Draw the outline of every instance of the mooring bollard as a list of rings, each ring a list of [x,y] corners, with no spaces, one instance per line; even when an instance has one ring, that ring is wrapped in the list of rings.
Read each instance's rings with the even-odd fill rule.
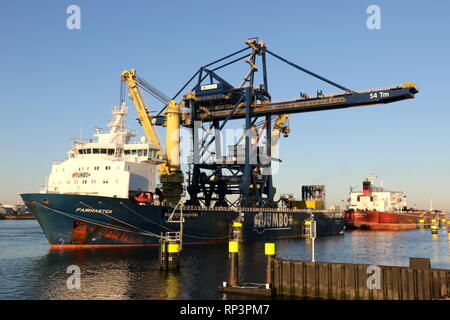
[[[273,266],[273,260],[275,253],[275,244],[273,243],[265,243],[265,254],[267,258],[266,273],[266,289],[270,289],[273,285],[273,271],[274,273]]]
[[[237,241],[229,241],[229,272],[228,282],[230,286],[236,286],[238,283],[238,258],[239,242]]]

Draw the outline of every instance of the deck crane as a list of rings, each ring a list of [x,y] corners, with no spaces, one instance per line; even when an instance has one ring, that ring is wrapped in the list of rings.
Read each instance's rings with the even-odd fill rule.
[[[180,115],[180,107],[175,101],[170,99],[146,81],[137,76],[135,69],[130,69],[130,71],[123,71],[121,75],[121,82],[128,85],[129,95],[132,99],[138,114],[139,120],[142,126],[148,141],[159,148],[157,153],[165,161],[158,165],[158,169],[162,186],[163,199],[170,203],[175,204],[180,200],[182,192],[183,176],[180,166],[180,148],[179,144]],[[148,92],[167,105],[166,118],[165,125],[167,126],[166,139],[166,155],[163,152],[152,123],[152,118],[142,98],[140,87]]]
[[[189,166],[189,178],[187,189],[190,198],[185,204],[212,206],[270,207],[276,205],[274,198],[276,189],[272,186],[271,162],[264,159],[274,160],[271,153],[273,144],[272,139],[272,117],[297,113],[301,113],[389,103],[413,98],[418,90],[411,81],[397,86],[359,91],[352,90],[302,67],[286,59],[267,49],[265,43],[254,38],[246,41],[246,47],[242,49],[201,67],[178,92],[173,99],[183,92],[192,81],[197,80],[192,89],[186,92],[179,104],[181,108],[181,124],[191,130],[193,138],[192,147],[192,161]],[[323,94],[320,90],[314,97],[301,93],[298,98],[276,102],[271,99],[268,88],[266,55],[276,58],[301,71],[342,90],[341,94]],[[221,156],[221,136],[211,132],[220,132],[235,119],[243,119],[245,135],[238,141],[244,141],[243,146],[236,143],[233,148],[235,155]],[[246,74],[241,85],[236,87],[230,84],[217,73],[221,69],[242,60],[249,64],[250,70]],[[265,118],[265,148],[252,145],[254,140],[250,134],[261,117]],[[167,115],[163,114],[163,109],[156,115],[155,124],[162,125],[166,122]],[[262,84],[255,86],[255,74],[262,68]],[[233,202],[227,197],[235,194],[238,199]],[[248,50],[244,55],[235,57]],[[259,66],[257,60],[261,61]]]
[[[271,135],[271,154],[274,155],[276,154],[276,148],[282,132],[286,138],[287,137],[290,131],[290,127],[284,124],[288,121],[289,115],[287,114],[280,114],[276,120],[275,121]]]

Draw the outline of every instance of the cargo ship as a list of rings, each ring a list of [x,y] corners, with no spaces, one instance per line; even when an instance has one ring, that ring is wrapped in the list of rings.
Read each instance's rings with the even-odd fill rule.
[[[152,144],[143,137],[138,141],[133,141],[137,134],[125,126],[127,106],[123,104],[112,109],[113,120],[108,123],[109,132],[104,133],[97,127],[93,140],[85,141],[75,139],[65,161],[54,162],[46,184],[39,193],[21,194],[23,201],[37,219],[51,247],[58,248],[159,245],[161,238],[168,232],[181,232],[183,244],[200,244],[226,242],[233,231],[233,222],[242,222],[243,241],[253,241],[273,239],[305,237],[312,215],[317,222],[317,234],[322,236],[342,233],[344,226],[343,216],[339,211],[325,209],[323,200],[294,201],[290,199],[282,199],[277,207],[232,207],[184,205],[182,200],[177,204],[168,202],[157,184],[157,167],[163,160],[158,152],[158,147]]]
[[[441,217],[440,212],[433,210],[419,210],[407,207],[406,197],[402,191],[390,191],[382,185],[376,186],[373,184],[377,177],[371,174],[363,180],[362,186],[362,190],[358,191],[351,189],[348,208],[345,212],[344,216],[346,229],[353,229],[371,230],[386,231],[395,231],[416,229],[420,225],[429,226],[434,222]]]

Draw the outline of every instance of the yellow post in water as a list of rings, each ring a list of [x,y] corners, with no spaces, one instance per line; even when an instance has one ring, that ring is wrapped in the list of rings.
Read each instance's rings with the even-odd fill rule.
[[[178,270],[180,266],[180,244],[175,242],[171,243],[169,242],[167,246],[167,254],[168,252],[167,264],[168,270]]]
[[[438,225],[432,225],[431,228],[431,234],[434,235],[438,235]]]
[[[238,283],[238,262],[239,242],[237,241],[229,241],[229,272],[228,281],[231,286],[236,286]]]
[[[239,246],[239,242],[237,241],[229,241],[229,253],[238,253]]]
[[[265,243],[265,254],[267,258],[266,259],[266,289],[270,289],[273,285],[274,274],[273,259],[273,258],[275,254],[275,243]]]
[[[273,243],[265,243],[265,255],[274,255],[275,253],[275,244]]]

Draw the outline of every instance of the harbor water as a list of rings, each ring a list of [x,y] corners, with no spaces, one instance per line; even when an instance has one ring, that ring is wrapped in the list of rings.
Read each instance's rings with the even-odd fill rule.
[[[181,268],[179,273],[166,273],[159,270],[158,247],[97,248],[93,249],[50,250],[47,242],[36,220],[2,220],[0,224],[0,300],[11,299],[184,299],[209,299],[246,298],[234,296],[223,296],[217,292],[217,286],[227,279],[228,265],[228,244],[190,246],[185,246],[181,258]],[[430,258],[432,268],[450,269],[450,237],[447,233],[447,229],[439,229],[439,236],[432,236],[429,229],[418,229],[404,232],[381,232],[359,231],[347,232],[343,235],[318,238],[315,242],[315,257],[317,262],[334,262],[400,266],[408,266],[410,257]],[[239,255],[239,281],[244,282],[264,282],[265,268],[264,242],[242,244]],[[311,257],[311,243],[304,239],[275,241],[278,258],[309,261]],[[80,289],[68,289],[67,281],[71,274],[67,273],[68,266],[78,266],[81,272]]]

